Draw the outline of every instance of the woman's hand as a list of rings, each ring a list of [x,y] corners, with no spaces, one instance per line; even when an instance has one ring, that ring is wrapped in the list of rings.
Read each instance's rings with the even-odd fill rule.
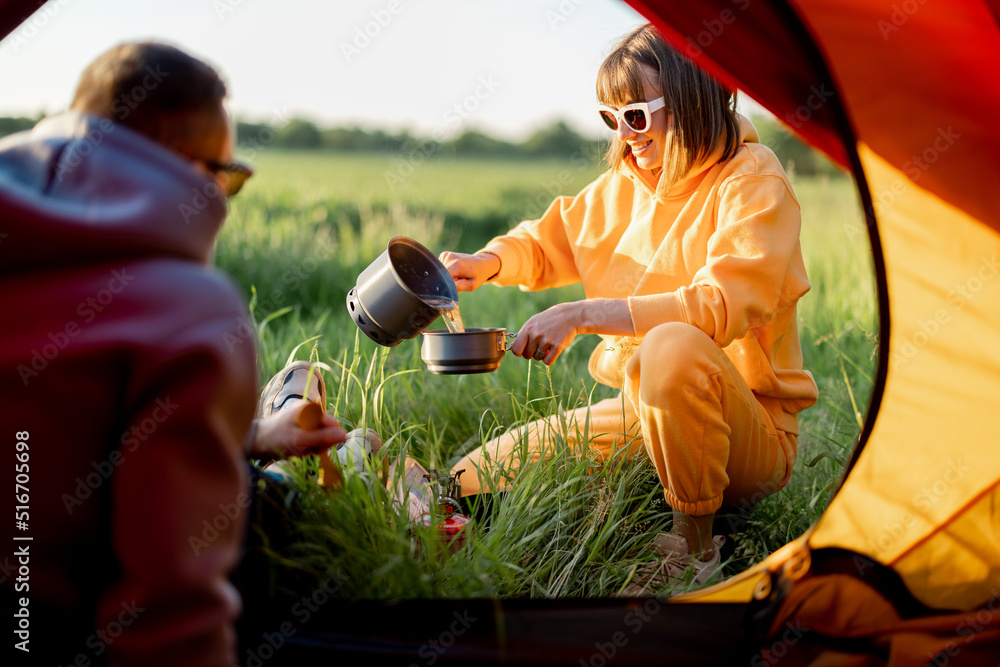
[[[321,453],[345,441],[347,434],[336,419],[325,412],[317,429],[307,431],[298,426],[297,421],[299,410],[306,403],[301,399],[289,399],[283,407],[275,414],[258,422],[256,432],[248,453],[249,457],[267,459],[280,459],[292,456],[302,456]]]
[[[559,304],[533,316],[522,326],[510,350],[514,355],[529,359],[535,359],[541,361],[547,365],[551,365],[579,334],[584,332],[580,330],[585,301]]]
[[[472,291],[476,289],[500,270],[500,259],[492,253],[480,253],[472,254],[458,253],[446,251],[440,254],[440,259],[454,280],[458,291]]]
[[[587,299],[581,301],[558,304],[532,317],[522,326],[510,351],[517,356],[541,361],[550,366],[579,334],[634,335],[634,328],[626,299]]]

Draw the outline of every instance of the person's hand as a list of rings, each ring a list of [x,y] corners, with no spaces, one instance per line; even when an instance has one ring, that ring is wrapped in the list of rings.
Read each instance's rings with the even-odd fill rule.
[[[515,356],[542,361],[547,365],[551,365],[579,334],[584,332],[581,328],[582,320],[583,302],[569,302],[554,306],[531,317],[521,328],[510,350]]]
[[[500,259],[492,253],[480,253],[472,254],[458,253],[446,251],[440,254],[440,259],[454,280],[458,291],[472,291],[476,289],[500,270]]]
[[[532,317],[522,326],[510,351],[517,356],[542,361],[550,366],[579,334],[602,334],[620,336],[634,336],[634,328],[626,299],[606,299],[602,298],[563,303],[552,307]]]
[[[306,431],[297,425],[299,409],[307,402],[301,399],[289,399],[279,412],[259,421],[248,455],[254,458],[275,459],[316,454],[327,450],[345,441],[347,434],[336,419],[328,414],[324,413],[318,428]]]

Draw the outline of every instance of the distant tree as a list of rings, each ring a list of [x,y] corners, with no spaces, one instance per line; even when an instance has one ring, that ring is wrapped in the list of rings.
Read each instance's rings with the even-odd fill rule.
[[[785,170],[791,174],[805,175],[809,176],[822,174],[831,175],[839,170],[823,155],[800,140],[782,125],[772,118],[763,116],[755,116],[752,121],[757,130],[760,137],[760,142],[772,150],[780,160]]]
[[[406,132],[396,135],[389,134],[381,130],[378,130],[371,134],[372,144],[372,149],[381,152],[396,152],[403,150],[403,146],[413,142],[413,138]]]
[[[0,117],[0,136],[4,136],[18,132],[31,129],[36,124],[39,119],[34,119],[22,117]]]
[[[410,135],[408,131],[405,130],[397,134],[386,134],[383,139],[384,143],[383,151],[397,151],[404,150],[406,146],[416,143],[423,143],[421,140]]]
[[[274,141],[274,130],[268,124],[257,124],[237,121],[236,126],[236,135],[238,144],[248,144],[258,146],[269,144]]]
[[[307,120],[296,118],[291,120],[285,125],[276,130],[275,144],[282,147],[300,149],[318,149],[321,145],[321,135],[315,124]]]
[[[321,135],[321,144],[323,148],[341,151],[349,151],[364,150],[367,138],[367,133],[357,127],[343,128],[331,128],[322,130]]]
[[[524,152],[533,155],[571,156],[584,148],[589,142],[567,125],[565,121],[558,120],[536,132],[522,145]]]
[[[453,149],[457,155],[472,155],[509,156],[518,153],[518,146],[495,138],[476,130],[469,130],[447,144]]]

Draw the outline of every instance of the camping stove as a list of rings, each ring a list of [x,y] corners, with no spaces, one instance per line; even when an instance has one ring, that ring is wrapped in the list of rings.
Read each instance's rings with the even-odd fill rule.
[[[464,470],[458,470],[454,476],[439,474],[436,469],[431,469],[430,473],[424,475],[429,487],[436,487],[435,504],[430,510],[422,515],[419,520],[423,525],[428,527],[436,525],[438,537],[454,552],[460,550],[464,544],[466,537],[472,533],[473,525],[470,518],[458,512],[458,501],[454,499],[460,496],[460,477]]]

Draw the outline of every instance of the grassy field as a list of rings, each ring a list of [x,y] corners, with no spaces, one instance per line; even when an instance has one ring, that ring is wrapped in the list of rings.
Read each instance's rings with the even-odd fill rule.
[[[404,160],[378,156],[265,152],[255,157],[259,172],[235,201],[217,246],[216,263],[245,289],[259,330],[260,377],[263,382],[291,357],[306,359],[311,352],[335,370],[327,375],[332,411],[349,427],[371,426],[385,438],[392,454],[409,453],[426,467],[444,468],[497,430],[615,394],[591,380],[585,365],[597,337],[581,336],[552,368],[507,355],[497,373],[466,376],[436,376],[422,370],[418,338],[387,350],[360,336],[346,313],[344,298],[360,271],[382,252],[391,235],[411,236],[436,252],[448,249],[470,252],[521,219],[539,215],[555,194],[573,194],[600,173],[598,160],[585,154],[566,161],[479,161],[444,155]],[[336,572],[343,597],[591,596],[616,594],[649,553],[650,537],[669,526],[669,513],[653,470],[644,456],[598,467],[563,450],[555,459],[523,467],[502,503],[494,507],[490,531],[477,531],[465,549],[450,555],[391,508],[383,489],[369,487],[361,475],[349,476],[344,491],[329,498],[305,480],[314,461],[300,461],[299,534],[294,545],[275,555],[280,572],[322,578]],[[759,503],[747,529],[738,536],[726,572],[736,573],[803,532],[823,511],[859,433],[872,385],[877,318],[870,255],[852,182],[845,178],[795,181],[803,215],[802,245],[813,289],[800,303],[799,318],[806,368],[812,371],[820,388],[820,403],[802,414],[799,458],[789,486]],[[532,314],[559,302],[583,296],[577,287],[534,293],[488,287],[460,298],[466,326],[502,326],[513,332]]]

